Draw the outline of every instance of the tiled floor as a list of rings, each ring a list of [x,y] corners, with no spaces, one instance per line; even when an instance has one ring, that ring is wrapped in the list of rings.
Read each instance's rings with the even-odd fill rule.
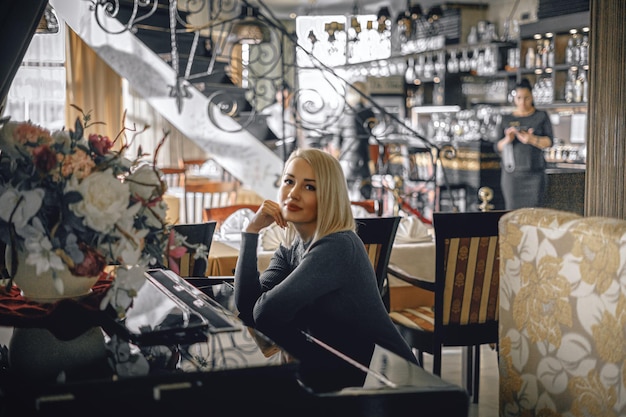
[[[481,376],[479,390],[479,404],[470,403],[469,417],[498,417],[498,379],[497,352],[488,345],[481,346]],[[460,386],[464,386],[462,374],[462,358],[463,348],[450,347],[443,350],[442,367],[442,378],[448,382],[456,384]],[[432,371],[432,355],[424,354],[424,366],[426,370]]]

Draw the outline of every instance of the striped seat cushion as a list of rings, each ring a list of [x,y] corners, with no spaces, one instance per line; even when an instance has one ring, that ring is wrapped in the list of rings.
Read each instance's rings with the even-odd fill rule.
[[[410,308],[402,309],[404,310],[393,311],[389,314],[392,320],[396,323],[405,327],[430,332],[434,332],[434,312],[432,307],[426,306],[419,306],[421,307]]]

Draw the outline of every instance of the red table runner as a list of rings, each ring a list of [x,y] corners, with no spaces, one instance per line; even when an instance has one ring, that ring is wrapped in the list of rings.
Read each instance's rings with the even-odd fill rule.
[[[91,293],[79,299],[63,299],[53,303],[41,303],[29,301],[22,296],[18,288],[14,286],[8,291],[5,286],[0,287],[0,326],[15,327],[36,327],[49,329],[58,339],[67,340],[75,338],[89,328],[100,325],[103,313],[100,309],[100,302],[113,282],[109,279],[101,278],[92,288]]]

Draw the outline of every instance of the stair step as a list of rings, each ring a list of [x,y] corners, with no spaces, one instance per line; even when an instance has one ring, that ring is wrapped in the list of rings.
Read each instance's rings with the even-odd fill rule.
[[[152,26],[138,25],[136,34],[135,35],[151,49],[158,54],[171,52],[171,43],[169,30]],[[188,32],[176,33],[177,50],[188,54],[191,50],[194,38],[194,33]],[[205,36],[199,36],[195,56],[211,56],[211,52],[207,48],[207,43],[211,40]]]
[[[157,1],[158,5],[154,13],[149,17],[139,22],[139,24],[165,28],[169,28],[169,6],[167,2],[163,3]],[[127,23],[131,16],[133,9],[133,0],[120,0],[117,18],[122,23]],[[144,16],[152,10],[152,2],[150,6],[138,7],[136,19]],[[178,9],[178,15],[183,22],[187,22],[187,17],[190,13]],[[185,27],[181,22],[177,21],[177,28],[183,29]]]

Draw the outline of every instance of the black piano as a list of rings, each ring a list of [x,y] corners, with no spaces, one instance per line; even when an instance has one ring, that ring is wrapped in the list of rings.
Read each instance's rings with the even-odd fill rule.
[[[469,398],[465,390],[443,380],[381,348],[377,349],[371,363],[360,367],[366,375],[364,386],[346,388],[335,392],[316,393],[298,379],[298,361],[285,362],[280,354],[265,357],[248,330],[236,317],[231,284],[208,279],[202,289],[166,270],[152,270],[125,318],[121,320],[89,300],[59,302],[52,311],[25,303],[11,310],[12,302],[3,302],[7,308],[0,308],[0,325],[14,328],[9,346],[0,346],[0,416],[182,416],[195,415],[218,416],[314,416],[318,417],[395,416],[468,416]]]

